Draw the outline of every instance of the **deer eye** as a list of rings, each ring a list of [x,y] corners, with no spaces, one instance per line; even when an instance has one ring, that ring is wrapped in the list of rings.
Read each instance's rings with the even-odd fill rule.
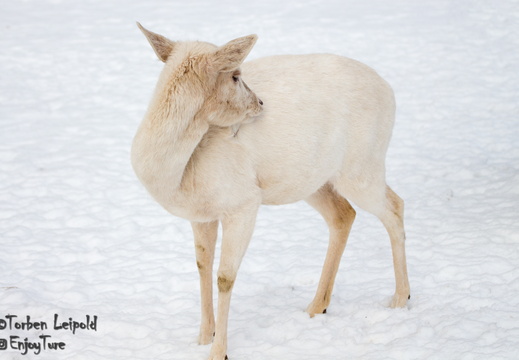
[[[235,83],[239,82],[239,77],[237,75],[233,75],[232,78]]]

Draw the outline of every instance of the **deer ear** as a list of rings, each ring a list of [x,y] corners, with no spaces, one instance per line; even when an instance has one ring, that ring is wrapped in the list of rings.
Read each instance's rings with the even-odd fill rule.
[[[137,25],[143,33],[152,47],[155,52],[157,56],[162,62],[166,62],[168,58],[173,50],[175,46],[175,42],[172,41],[158,34],[152,32],[146,29],[137,21]]]
[[[222,72],[228,72],[237,69],[245,59],[258,39],[256,35],[250,35],[244,37],[238,38],[229,42],[218,49],[213,55],[212,64],[217,71]]]

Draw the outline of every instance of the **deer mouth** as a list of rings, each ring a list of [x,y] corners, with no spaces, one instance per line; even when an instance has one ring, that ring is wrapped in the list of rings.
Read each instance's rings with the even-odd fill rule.
[[[248,113],[248,117],[255,117],[259,115],[263,112],[263,101],[259,99],[255,105]]]

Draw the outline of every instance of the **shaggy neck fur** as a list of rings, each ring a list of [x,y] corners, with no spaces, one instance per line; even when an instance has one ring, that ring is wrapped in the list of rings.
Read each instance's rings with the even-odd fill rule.
[[[134,140],[132,151],[132,164],[140,180],[147,185],[149,191],[158,200],[157,195],[165,191],[172,191],[179,188],[187,165],[194,151],[209,128],[207,122],[197,116],[203,106],[205,95],[201,80],[193,69],[195,59],[189,58],[177,66],[168,61],[164,69],[147,113]]]

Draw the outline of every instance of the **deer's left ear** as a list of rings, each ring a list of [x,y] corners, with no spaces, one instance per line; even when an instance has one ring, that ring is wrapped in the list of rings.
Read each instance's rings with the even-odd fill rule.
[[[168,58],[174,49],[176,43],[168,39],[161,35],[152,32],[144,28],[141,24],[137,22],[137,25],[143,33],[152,47],[155,52],[157,56],[161,61],[166,62]]]
[[[218,49],[213,55],[211,61],[213,68],[219,72],[228,72],[237,69],[242,63],[250,52],[257,40],[257,35],[251,35],[239,38],[238,38],[229,42]]]

